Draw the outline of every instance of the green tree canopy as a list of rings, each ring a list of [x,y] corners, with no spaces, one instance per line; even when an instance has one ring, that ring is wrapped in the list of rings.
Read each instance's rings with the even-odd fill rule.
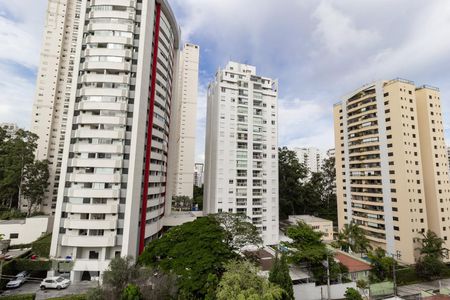
[[[426,233],[422,233],[422,237],[420,240],[420,245],[419,249],[421,256],[418,261],[415,267],[416,272],[418,276],[424,279],[430,280],[439,278],[442,274],[446,266],[443,261],[443,259],[448,257],[448,249],[444,247],[445,241],[432,231],[428,230]]]
[[[350,224],[344,224],[344,226],[338,235],[337,243],[340,248],[344,251],[349,252],[350,250],[356,253],[366,253],[372,249],[370,243],[365,234],[365,231],[355,223],[351,222]]]
[[[256,226],[252,224],[250,219],[246,215],[242,214],[236,214],[225,212],[215,214],[208,216],[214,218],[223,228],[225,231],[225,242],[231,250],[239,251],[243,248],[247,246],[253,245],[259,247],[262,245],[262,240],[261,235],[258,230]]]
[[[269,281],[281,287],[285,292],[283,299],[286,300],[293,300],[294,296],[292,280],[289,273],[289,267],[286,260],[286,258],[283,254],[280,259],[279,257],[278,252],[275,257],[274,262],[269,274]]]
[[[392,278],[393,267],[397,262],[391,257],[386,255],[385,250],[381,248],[377,248],[373,251],[368,253],[368,259],[370,260],[372,268],[369,276],[371,282],[381,282]]]
[[[178,286],[180,294],[188,298],[204,298],[210,289],[211,279],[210,274],[218,276],[223,272],[225,262],[236,256],[225,242],[226,234],[224,230],[216,219],[211,217],[203,217],[190,222],[172,228],[164,235],[160,239],[152,241],[145,249],[140,258],[140,262],[144,265],[159,268],[166,272],[178,275]]]
[[[226,266],[226,270],[219,283],[217,290],[217,300],[228,300],[232,299],[241,300],[258,300],[262,299],[267,300],[273,300],[282,299],[285,292],[282,288],[277,285],[271,283],[265,278],[258,276],[258,269],[248,261],[230,261]]]
[[[356,289],[352,288],[347,288],[347,289],[344,295],[345,296],[345,300],[363,300],[362,296],[360,294]]]
[[[0,204],[10,207],[18,206],[22,186],[23,172],[26,166],[34,162],[34,153],[37,146],[37,135],[25,130],[20,129],[12,136],[7,133],[4,129],[0,128]]]
[[[304,206],[302,203],[302,185],[301,180],[307,178],[308,172],[304,165],[299,162],[295,152],[284,147],[279,149],[279,195],[280,219],[287,219],[288,215],[303,212],[301,211]]]
[[[314,231],[312,227],[303,222],[298,222],[296,226],[292,226],[287,229],[286,235],[293,240],[290,242],[284,242],[283,244],[289,248],[289,256],[292,262],[299,264],[305,263],[311,265],[320,263],[326,259],[328,252],[326,246],[322,241],[323,233]]]
[[[37,160],[25,166],[25,169],[23,175],[23,189],[22,194],[27,202],[27,210],[28,208],[27,216],[30,216],[33,210],[34,209],[41,204],[44,198],[45,192],[49,184],[49,171],[48,166],[49,162],[46,160],[41,161]]]

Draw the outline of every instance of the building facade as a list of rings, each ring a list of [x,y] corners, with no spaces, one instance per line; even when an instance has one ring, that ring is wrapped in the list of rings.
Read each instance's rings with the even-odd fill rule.
[[[299,161],[301,163],[308,169],[310,173],[315,173],[320,171],[321,169],[323,159],[323,155],[321,151],[317,148],[313,147],[306,147],[298,148],[300,147],[296,147],[292,149],[294,150],[296,154]]]
[[[194,185],[200,188],[203,186],[204,182],[204,164],[202,163],[195,163],[194,174]]]
[[[47,159],[49,163],[49,185],[40,209],[43,213],[50,214],[55,212],[61,170],[63,150],[67,124],[68,112],[72,86],[75,82],[77,75],[74,71],[76,62],[75,53],[80,37],[79,33],[83,26],[80,19],[82,0],[48,0],[48,4],[38,72],[37,76],[35,98],[32,111],[32,117],[30,131],[38,135],[36,159],[41,160]],[[21,205],[22,210],[27,211],[27,204],[24,200]]]
[[[177,99],[180,99],[172,109],[172,114],[171,127],[175,129],[171,137],[169,146],[170,158],[169,188],[171,196],[184,196],[193,197],[194,176],[196,129],[196,118],[198,87],[199,51],[199,46],[187,43],[180,52],[180,56],[178,69],[179,83],[177,87]]]
[[[208,92],[205,161],[205,173],[204,212],[208,213],[227,212],[246,214],[251,221],[260,229],[265,244],[278,244],[278,158],[277,135],[277,82],[269,78],[258,76],[255,67],[230,61],[224,69],[218,70],[215,80],[210,83]]]
[[[0,123],[0,128],[1,128],[10,136],[15,136],[16,133],[19,129],[17,125],[18,124],[12,123],[8,123],[2,122],[4,123]]]
[[[169,137],[179,130],[171,126],[171,118],[178,104],[177,89],[180,85],[178,73],[180,58],[179,44],[180,32],[171,8],[165,0],[142,1],[138,0],[81,0],[76,23],[81,24],[75,38],[77,42],[74,58],[73,75],[67,111],[67,120],[56,206],[55,220],[50,255],[55,260],[71,257],[74,261],[70,279],[75,281],[96,278],[107,268],[111,259],[117,256],[136,256],[142,252],[146,243],[158,237],[163,225],[163,216],[171,210],[167,180],[171,163],[169,157]]]
[[[400,262],[414,263],[418,256],[417,249],[421,233],[431,229],[447,242],[450,222],[449,212],[450,204],[450,189],[447,158],[440,102],[440,97],[438,89],[426,86],[416,87],[412,81],[398,79],[378,82],[364,86],[344,97],[341,102],[334,106],[334,113],[336,172],[339,229],[348,222],[354,222],[363,228],[372,244],[383,248],[390,254],[399,255]]]

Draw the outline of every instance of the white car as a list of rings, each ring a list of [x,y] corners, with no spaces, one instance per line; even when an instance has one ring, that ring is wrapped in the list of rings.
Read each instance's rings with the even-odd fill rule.
[[[41,282],[40,287],[42,290],[50,288],[54,289],[58,289],[58,290],[66,288],[70,285],[70,280],[64,278],[60,276],[55,276],[57,277],[50,277],[46,278]]]
[[[8,282],[6,286],[8,288],[17,288],[21,286],[26,281],[29,274],[28,272],[24,271],[16,275],[16,277]]]

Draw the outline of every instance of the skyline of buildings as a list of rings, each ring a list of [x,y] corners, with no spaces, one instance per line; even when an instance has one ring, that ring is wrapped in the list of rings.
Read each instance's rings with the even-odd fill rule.
[[[53,1],[48,2],[48,12],[31,130],[39,135],[36,159],[50,159],[50,184],[47,196],[42,206],[42,211],[55,216],[50,255],[57,260],[72,257],[73,265],[70,277],[75,281],[97,278],[108,266],[110,260],[117,256],[136,256],[143,251],[145,244],[159,236],[164,224],[163,217],[171,215],[171,196],[185,194],[192,197],[195,135],[195,113],[197,97],[199,46],[187,43],[181,49],[180,30],[167,0],[142,1],[122,0],[92,1],[79,0]]]
[[[205,164],[204,213],[228,212],[245,214],[260,231],[265,245],[277,244],[279,232],[278,191],[278,139],[277,135],[278,121],[277,105],[278,84],[275,80],[257,75],[256,67],[231,61],[224,68],[217,71],[215,78],[209,85],[208,93],[206,133]]]
[[[448,164],[442,119],[439,89],[427,86],[416,87],[413,82],[401,79],[381,81],[366,85],[350,93],[334,106],[334,112],[337,200],[339,229],[351,222],[358,224],[365,232],[372,245],[381,247],[391,254],[400,254],[399,261],[413,263],[417,260],[420,234],[430,229],[447,242],[450,229],[450,188],[448,170]]]

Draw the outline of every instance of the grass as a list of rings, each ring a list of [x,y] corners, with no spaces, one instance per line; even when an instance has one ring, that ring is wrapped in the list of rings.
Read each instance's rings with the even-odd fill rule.
[[[47,299],[50,300],[86,300],[86,295],[68,295],[68,296],[53,298]]]

